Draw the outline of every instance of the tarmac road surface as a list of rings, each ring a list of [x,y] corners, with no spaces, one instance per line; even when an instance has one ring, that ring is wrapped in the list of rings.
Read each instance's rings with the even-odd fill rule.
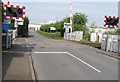
[[[31,47],[31,54],[33,62],[33,65],[35,69],[35,73],[37,80],[118,80],[118,60],[104,55],[99,54],[101,53],[96,53],[95,51],[91,51],[89,48],[91,47],[87,47],[81,44],[74,42],[62,40],[58,40],[50,39],[44,37],[40,35],[35,32],[30,32],[31,38],[30,36],[27,40],[29,45],[27,46],[30,47]]]

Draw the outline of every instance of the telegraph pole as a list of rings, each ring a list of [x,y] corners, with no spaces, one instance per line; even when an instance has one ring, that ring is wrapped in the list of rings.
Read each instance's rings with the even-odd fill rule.
[[[44,26],[46,22],[46,21],[45,19],[44,22]],[[45,33],[45,28],[44,31]]]
[[[57,21],[55,22],[57,23],[56,26],[56,31],[57,33],[58,21],[58,17],[56,17]]]

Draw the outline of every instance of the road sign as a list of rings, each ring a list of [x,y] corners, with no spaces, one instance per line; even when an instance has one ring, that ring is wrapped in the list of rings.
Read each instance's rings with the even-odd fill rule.
[[[64,30],[66,33],[70,33],[71,31],[71,24],[69,23],[64,23]]]
[[[9,19],[4,19],[3,25],[4,24],[10,24],[11,22],[11,20]]]
[[[23,25],[24,21],[22,20],[17,20],[18,25]]]
[[[10,24],[3,24],[2,29],[5,30],[9,30],[10,28]]]
[[[70,28],[70,23],[64,23],[64,28]]]

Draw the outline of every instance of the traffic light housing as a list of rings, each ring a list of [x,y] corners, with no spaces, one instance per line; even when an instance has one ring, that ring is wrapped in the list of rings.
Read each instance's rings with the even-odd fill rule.
[[[23,17],[23,13],[22,15],[23,12],[23,9],[21,8],[8,7],[6,9],[6,16],[15,17]]]
[[[23,20],[25,19],[25,13],[26,15],[25,11],[26,7],[25,6],[21,6],[9,5],[4,5],[4,18],[12,19],[16,19]]]
[[[106,18],[106,25],[112,25],[117,26],[119,20],[116,18]]]
[[[105,16],[104,19],[105,17],[104,22],[104,26],[110,28],[116,28],[114,27],[118,28],[119,26],[118,25],[119,21],[119,17],[112,16],[114,17],[110,16]]]

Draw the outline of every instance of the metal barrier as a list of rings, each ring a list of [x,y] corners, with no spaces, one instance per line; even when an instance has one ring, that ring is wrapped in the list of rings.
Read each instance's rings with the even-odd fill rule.
[[[11,32],[6,32],[8,33],[2,33],[2,47],[6,48],[7,49],[12,47],[12,37],[13,37]]]
[[[116,52],[120,52],[120,49],[118,45],[119,45],[119,38],[120,36],[116,35],[109,35],[108,42],[108,46],[106,46],[106,43],[107,39],[106,41],[107,35],[103,35],[101,46],[101,49],[106,50],[107,47],[108,51]]]
[[[75,41],[79,41],[83,39],[83,31],[76,31],[72,33],[64,33],[64,39],[67,40]]]

